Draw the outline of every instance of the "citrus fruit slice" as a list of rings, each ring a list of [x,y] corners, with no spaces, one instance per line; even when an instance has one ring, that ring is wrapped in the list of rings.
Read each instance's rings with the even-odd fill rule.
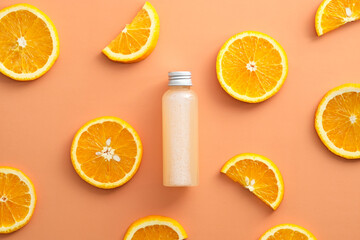
[[[22,81],[27,81],[36,79],[43,75],[51,68],[58,57],[59,53],[59,41],[57,31],[51,20],[45,14],[35,7],[28,4],[17,4],[0,10],[0,72],[9,77],[15,80]]]
[[[216,67],[218,79],[222,87],[228,94],[237,99],[245,102],[254,103],[263,101],[269,98],[279,91],[285,80],[288,72],[288,64],[286,54],[282,47],[274,39],[267,35],[259,32],[249,31],[237,34],[229,39],[222,47],[218,55],[217,60]]]
[[[153,51],[156,46],[159,35],[159,18],[155,9],[149,2],[146,2],[142,9],[137,13],[136,17],[132,20],[131,24],[127,24],[120,34],[106,47],[101,51],[111,60],[126,63],[138,62],[146,58]]]
[[[274,210],[276,210],[282,201],[284,193],[284,185],[282,177],[276,165],[271,161],[265,157],[257,154],[249,153],[245,153],[236,156],[227,161],[220,171],[225,174],[234,181],[240,184],[254,194]]]
[[[137,220],[129,227],[125,235],[124,240],[152,240],[156,239],[173,240],[182,240],[187,238],[187,234],[181,225],[175,220],[171,218],[160,216],[149,216]]]
[[[36,198],[35,190],[33,185],[31,181],[24,173],[17,169],[9,167],[0,167],[0,233],[8,233],[13,232],[21,228],[28,223],[32,216],[35,208]]]
[[[310,232],[306,229],[297,225],[293,224],[282,224],[274,227],[270,229],[265,233],[261,236],[259,240],[291,240],[316,240],[315,236]]]
[[[345,84],[329,91],[322,99],[318,107],[315,118],[315,128],[321,140],[327,148],[335,154],[348,159],[355,159],[360,158],[360,84]]]
[[[90,121],[83,126],[76,134],[73,141],[71,149],[71,157],[72,163],[76,171],[82,179],[94,186],[106,189],[118,187],[129,181],[135,174],[140,164],[142,156],[142,145],[139,137],[135,130],[124,120],[114,117],[101,117]]]
[[[316,14],[315,21],[315,26],[318,37],[341,26],[349,22],[357,21],[360,17],[360,2],[357,0],[324,0],[319,7]]]

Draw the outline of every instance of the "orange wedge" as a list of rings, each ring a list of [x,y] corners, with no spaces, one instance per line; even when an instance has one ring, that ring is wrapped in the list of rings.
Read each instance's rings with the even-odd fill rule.
[[[324,0],[319,7],[316,14],[315,21],[315,26],[318,37],[341,26],[347,23],[355,21],[360,19],[360,2],[357,0]]]
[[[268,35],[258,32],[249,31],[237,34],[229,39],[222,47],[217,58],[216,67],[218,79],[222,87],[228,94],[237,99],[245,102],[252,103],[261,102],[269,98],[278,92],[285,81],[288,71],[288,64],[286,54],[281,45]]]
[[[36,196],[34,187],[31,181],[24,173],[17,169],[9,167],[0,167],[0,233],[8,233],[13,232],[21,228],[29,222],[33,214],[35,208],[36,200]]]
[[[187,235],[183,227],[175,220],[171,218],[160,216],[149,216],[140,219],[134,222],[128,229],[125,235],[124,240],[153,240],[157,239],[172,240],[182,240],[187,238]]]
[[[245,153],[236,156],[227,161],[220,171],[225,174],[230,178],[244,187],[254,194],[274,210],[276,210],[282,201],[284,193],[284,185],[282,177],[276,165],[271,161],[265,157],[257,154],[249,153]]]
[[[348,159],[356,159],[360,158],[360,84],[345,84],[331,90],[324,96],[319,105],[316,113],[315,122],[315,128],[320,138],[326,147],[335,154]]]
[[[131,23],[132,24],[127,24],[120,34],[106,47],[101,51],[111,60],[116,61],[124,63],[128,63],[137,62],[142,60],[149,56],[156,46],[159,35],[159,18],[155,9],[149,2],[146,2],[142,9],[138,13]]]
[[[316,240],[315,236],[312,233],[306,229],[297,225],[293,224],[282,224],[274,227],[269,230],[261,236],[259,240]]]
[[[85,124],[76,134],[73,141],[71,149],[71,157],[72,163],[76,171],[82,179],[94,186],[106,189],[118,187],[129,181],[135,174],[140,164],[142,155],[142,145],[139,137],[135,130],[124,120],[114,117],[99,117]]]
[[[57,32],[55,27],[51,20],[45,14],[35,7],[28,4],[17,4],[0,10],[0,72],[9,77],[15,80],[26,81],[37,79],[44,74],[51,68],[58,57],[59,53],[59,41]]]

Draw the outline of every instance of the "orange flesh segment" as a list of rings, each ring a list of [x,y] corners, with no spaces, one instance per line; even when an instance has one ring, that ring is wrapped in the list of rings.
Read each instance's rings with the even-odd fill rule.
[[[26,217],[29,211],[29,207],[31,202],[31,196],[29,192],[30,190],[28,186],[17,176],[10,173],[6,174],[4,173],[0,173],[0,198],[6,198],[6,202],[0,200],[0,227],[9,227],[22,220]]]
[[[25,10],[21,10],[9,13],[0,20],[0,62],[3,63],[6,68],[16,73],[32,73],[41,68],[47,63],[49,57],[52,53],[53,49],[53,41],[48,28],[45,22],[29,11]],[[26,40],[26,47],[21,47],[17,41],[22,37]]]
[[[281,78],[283,69],[281,57],[279,53],[268,40],[254,36],[248,36],[234,41],[227,52],[224,53],[222,64],[222,75],[227,85],[230,86],[233,90],[241,95],[245,95],[251,97],[258,97],[262,96],[267,92],[273,89]],[[249,71],[247,68],[247,64],[251,62],[256,62],[256,71]]]
[[[321,27],[323,31],[323,34],[330,31],[335,29],[347,23],[347,22],[354,21],[360,19],[360,2],[357,0],[333,0],[329,2],[329,3],[325,8],[322,16],[321,23]],[[346,12],[346,8],[349,8],[351,12],[351,18],[353,19],[350,19]]]
[[[147,226],[136,231],[132,238],[132,240],[151,240],[158,239],[175,240],[179,240],[179,235],[171,228],[165,225],[154,225],[150,226]]]
[[[356,92],[348,92],[336,96],[329,101],[323,114],[322,119],[322,124],[325,131],[327,135],[330,140],[335,146],[339,148],[343,148],[344,150],[353,152],[360,151],[360,93]],[[351,122],[351,118],[357,120],[353,123]]]
[[[137,14],[137,15],[133,20],[131,24],[127,25],[123,31],[110,43],[108,47],[110,48],[112,52],[119,53],[126,55],[139,51],[147,42],[150,35],[150,31],[151,23],[150,17],[147,11],[142,8]]]
[[[276,201],[278,194],[278,188],[276,176],[272,170],[268,168],[268,166],[262,162],[255,160],[251,160],[246,159],[239,161],[229,168],[226,174],[229,177],[234,181],[239,183],[244,187],[248,186],[246,179],[247,177],[250,181],[255,180],[254,188],[253,193],[265,202],[271,204]]]
[[[302,233],[289,229],[281,229],[276,232],[275,232],[273,236],[268,237],[267,240],[308,240],[308,237]]]
[[[124,177],[132,169],[136,159],[137,153],[137,146],[133,136],[128,130],[119,124],[111,121],[106,121],[106,122],[95,124],[89,127],[79,138],[76,154],[78,162],[81,166],[82,171],[89,177],[103,183],[111,183],[116,182]],[[115,150],[115,154],[120,157],[121,161],[109,161],[100,156],[96,155],[97,152],[101,152],[106,144],[107,139],[111,139],[111,148]]]

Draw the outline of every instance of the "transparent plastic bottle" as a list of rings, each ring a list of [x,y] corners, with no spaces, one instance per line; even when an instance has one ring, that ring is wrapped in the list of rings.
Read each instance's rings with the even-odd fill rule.
[[[198,99],[196,93],[191,88],[192,84],[191,77],[191,72],[183,71],[171,72],[168,74],[169,78],[169,87],[168,91],[164,93],[162,100],[163,134],[163,186],[194,186],[198,185]]]

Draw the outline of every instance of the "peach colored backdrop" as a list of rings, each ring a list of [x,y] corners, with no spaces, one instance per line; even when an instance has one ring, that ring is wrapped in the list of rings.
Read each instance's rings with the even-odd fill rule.
[[[135,15],[143,4],[144,0],[107,0],[103,1],[73,0],[54,1],[42,0],[27,0],[50,16],[56,26],[60,37],[60,57],[51,70],[43,77],[33,82],[21,83],[0,75],[0,165],[9,165],[23,170],[34,182],[38,197],[35,213],[30,223],[18,232],[0,238],[8,240],[40,239],[60,239],[109,240],[122,238],[128,226],[136,219],[153,213],[176,218],[184,227],[192,240],[227,240],[244,239],[255,240],[270,227],[282,223],[295,223],[309,229],[318,239],[335,240],[360,239],[360,179],[359,175],[360,161],[345,160],[332,154],[323,146],[314,129],[314,115],[318,102],[329,89],[347,82],[359,83],[360,22],[347,25],[320,38],[315,34],[314,17],[321,0],[259,0],[255,1],[235,0],[189,0],[175,1],[151,0],[160,17],[160,37],[155,51],[144,61],[129,65],[114,63],[101,54],[102,48],[110,42]],[[112,190],[100,190],[86,183],[74,172],[69,155],[71,141],[78,128],[92,118],[113,114],[128,121],[140,134],[144,147],[143,161],[135,177],[123,187]],[[289,75],[280,92],[264,103],[252,105],[237,101],[224,92],[217,81],[215,67],[217,53],[224,42],[233,35],[246,30],[254,30],[266,33],[278,40],[287,52],[289,63]],[[200,110],[200,187],[185,189],[162,187],[161,97],[167,88],[167,72],[172,70],[190,70],[193,74],[194,90],[199,94]],[[243,152],[255,152],[266,156],[274,161],[282,172],[285,183],[285,196],[279,209],[275,212],[219,172],[224,162],[236,154]],[[0,2],[0,8],[24,1],[10,0]]]

